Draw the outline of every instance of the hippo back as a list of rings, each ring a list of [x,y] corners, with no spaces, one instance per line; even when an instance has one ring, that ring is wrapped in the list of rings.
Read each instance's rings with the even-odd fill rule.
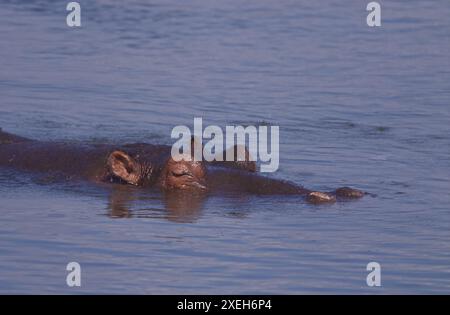
[[[14,135],[3,131],[1,127],[0,129],[0,145],[3,144],[9,144],[23,142],[27,142],[32,140],[26,138]]]

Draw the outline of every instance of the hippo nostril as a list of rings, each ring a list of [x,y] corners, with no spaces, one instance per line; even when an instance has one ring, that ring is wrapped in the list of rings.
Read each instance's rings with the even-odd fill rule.
[[[192,177],[192,175],[188,172],[179,172],[173,171],[171,172],[172,176],[176,177],[180,177],[185,176]]]

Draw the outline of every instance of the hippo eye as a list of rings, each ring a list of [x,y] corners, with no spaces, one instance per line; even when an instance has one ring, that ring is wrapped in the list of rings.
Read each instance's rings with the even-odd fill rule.
[[[192,176],[191,175],[189,172],[185,171],[172,171],[172,175],[176,177],[188,176]]]

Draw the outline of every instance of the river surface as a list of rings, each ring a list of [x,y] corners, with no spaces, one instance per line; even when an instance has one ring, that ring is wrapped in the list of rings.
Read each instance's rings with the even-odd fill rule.
[[[199,1],[111,1],[81,1],[81,28],[69,28],[66,24],[66,1],[22,1],[4,0],[0,2],[0,127],[10,132],[40,140],[99,143],[149,142],[172,145],[171,128],[181,124],[192,126],[194,117],[202,117],[205,125],[280,125],[280,169],[269,176],[290,180],[315,190],[329,190],[348,184],[376,195],[357,201],[317,207],[291,197],[217,196],[184,204],[165,199],[160,194],[125,186],[97,185],[85,182],[56,182],[41,175],[0,168],[0,293],[115,294],[256,294],[343,293],[347,294],[450,293],[450,5],[448,1],[382,1],[382,27],[369,28],[366,23],[366,1]],[[66,286],[66,265],[73,261],[81,264],[81,287]],[[378,262],[381,267],[381,287],[368,287],[366,281],[368,262]]]

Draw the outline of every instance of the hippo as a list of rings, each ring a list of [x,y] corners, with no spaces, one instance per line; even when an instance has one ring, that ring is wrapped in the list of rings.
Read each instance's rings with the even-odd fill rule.
[[[311,204],[333,203],[339,200],[358,199],[367,193],[348,187],[342,187],[330,192],[322,192],[310,190],[289,181],[274,179],[256,173],[256,163],[249,158],[248,150],[245,150],[246,161],[217,162],[193,161],[186,157],[182,160],[172,158],[171,153],[171,147],[166,145],[156,145],[144,143],[127,144],[120,146],[105,144],[75,144],[60,142],[46,142],[33,140],[5,132],[0,127],[0,167],[8,167],[26,171],[57,174],[68,180],[81,179],[96,182],[104,182],[143,187],[156,187],[165,192],[187,191],[191,194],[201,194],[224,191],[250,194],[255,195],[299,195]]]

